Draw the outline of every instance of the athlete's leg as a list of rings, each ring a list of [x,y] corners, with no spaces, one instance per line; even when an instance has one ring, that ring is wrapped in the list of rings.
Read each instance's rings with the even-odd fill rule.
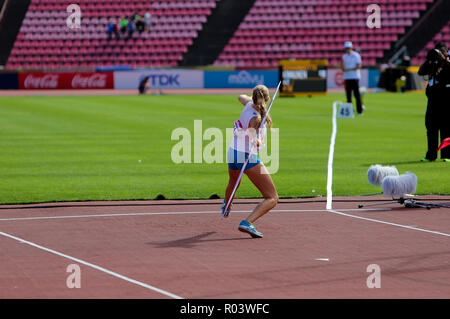
[[[227,204],[229,200],[229,196],[230,197],[237,180],[240,173],[240,170],[233,170],[229,168],[228,167],[229,177],[229,182],[226,189],[225,194],[225,204]],[[239,181],[239,185],[236,187],[239,187],[240,183]]]
[[[248,216],[246,220],[251,223],[252,223],[272,209],[278,202],[278,194],[275,187],[271,177],[264,164],[261,163],[246,171],[245,172],[254,185],[258,188],[264,198],[264,200],[256,206],[252,213]]]

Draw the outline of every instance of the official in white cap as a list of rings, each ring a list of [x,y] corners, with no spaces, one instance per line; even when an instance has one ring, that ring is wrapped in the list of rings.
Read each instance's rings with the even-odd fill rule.
[[[355,97],[356,101],[356,107],[358,115],[362,115],[364,106],[363,108],[359,87],[359,81],[361,77],[360,72],[361,67],[362,63],[361,57],[359,53],[353,50],[353,44],[349,41],[344,42],[345,53],[342,57],[342,69],[344,73],[344,79],[346,95],[347,99],[347,103],[352,103],[352,92]]]

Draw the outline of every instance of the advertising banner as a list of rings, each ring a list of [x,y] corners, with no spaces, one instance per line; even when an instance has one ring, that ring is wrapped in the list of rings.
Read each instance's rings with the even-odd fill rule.
[[[174,69],[172,70],[156,69],[154,70],[121,71],[114,72],[114,83],[115,89],[137,89],[140,83],[145,77],[149,77],[149,84],[152,89],[187,89],[191,88],[200,89],[204,87],[204,82],[203,71],[199,70],[180,70]]]
[[[32,73],[19,73],[19,89],[114,89],[114,77],[112,72],[88,72],[66,73],[55,72],[51,73],[45,72],[36,72]]]
[[[270,88],[275,88],[278,84],[278,70],[247,71],[243,70],[244,71],[205,71],[205,88],[252,88],[257,85],[262,84]]]
[[[378,84],[380,77],[380,70],[378,69],[369,69],[368,78],[368,87],[371,88],[375,88],[379,85]]]

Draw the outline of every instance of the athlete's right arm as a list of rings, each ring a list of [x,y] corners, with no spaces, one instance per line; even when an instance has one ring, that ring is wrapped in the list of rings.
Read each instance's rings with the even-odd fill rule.
[[[238,99],[242,105],[243,104],[245,106],[250,102],[252,101],[252,98],[246,95],[243,94],[239,96]]]

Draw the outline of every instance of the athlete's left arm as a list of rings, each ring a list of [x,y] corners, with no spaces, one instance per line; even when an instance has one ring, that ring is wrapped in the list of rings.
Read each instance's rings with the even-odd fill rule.
[[[239,96],[238,99],[242,105],[243,104],[245,106],[250,102],[252,101],[252,98],[244,94],[243,94]]]

